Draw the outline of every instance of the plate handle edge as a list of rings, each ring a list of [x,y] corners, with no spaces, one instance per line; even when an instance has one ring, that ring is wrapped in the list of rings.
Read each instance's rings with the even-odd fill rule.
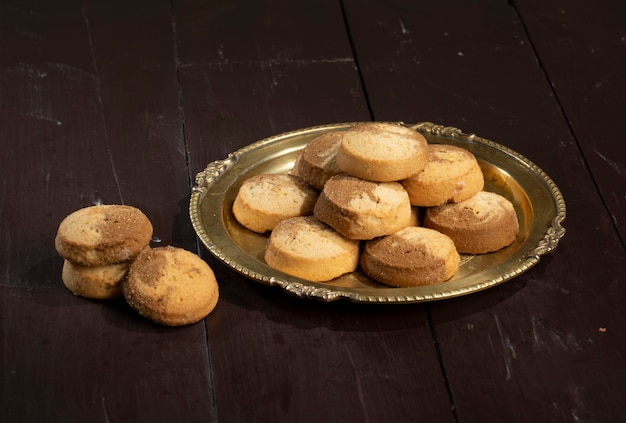
[[[209,163],[205,169],[197,174],[195,178],[196,187],[195,185],[191,191],[203,194],[206,190],[208,186],[212,184],[232,166],[238,161],[239,157],[236,153],[230,153],[227,158]]]
[[[562,224],[565,216],[561,215],[557,215],[552,221],[551,226],[547,229],[546,234],[543,239],[539,242],[537,247],[533,251],[529,258],[533,258],[537,260],[543,255],[551,253],[557,248],[559,242],[564,235],[566,231]]]
[[[450,126],[439,125],[431,122],[421,122],[415,124],[407,125],[408,128],[414,130],[418,132],[426,133],[437,136],[445,136],[465,141],[472,141],[477,136],[472,133],[465,133],[458,128]]]

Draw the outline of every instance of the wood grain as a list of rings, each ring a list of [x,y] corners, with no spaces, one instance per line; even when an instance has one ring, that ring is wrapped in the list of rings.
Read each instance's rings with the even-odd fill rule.
[[[620,413],[605,398],[625,388],[623,374],[608,369],[620,367],[621,353],[626,346],[618,336],[610,340],[601,329],[607,326],[620,327],[625,323],[618,300],[625,293],[614,270],[624,258],[624,250],[588,173],[587,159],[578,149],[576,140],[582,138],[568,123],[557,97],[572,95],[575,87],[555,87],[556,94],[549,89],[553,85],[549,70],[540,67],[533,48],[514,9],[505,4],[484,9],[452,2],[422,5],[399,18],[396,7],[375,2],[365,8],[347,3],[348,20],[353,36],[372,109],[376,118],[389,119],[388,104],[394,104],[395,113],[418,110],[430,121],[467,128],[521,152],[541,166],[559,185],[570,207],[565,225],[568,232],[557,252],[527,273],[496,289],[469,297],[428,305],[459,422],[489,421],[495,416],[506,416],[506,421],[530,421],[540,416],[551,421],[570,421],[574,419],[611,420]],[[365,43],[374,30],[377,44]],[[549,61],[558,59],[552,50]],[[596,374],[602,382],[592,382]]]
[[[619,130],[625,95],[623,82],[626,10],[624,1],[581,2],[514,0],[415,2],[403,0],[242,1],[154,0],[95,2],[30,0],[0,4],[0,222],[0,422],[163,421],[433,422],[622,421],[626,415],[619,405],[626,391],[624,313],[624,149]],[[472,132],[516,150],[540,166],[559,186],[567,203],[566,235],[555,252],[524,274],[494,289],[442,302],[396,306],[302,300],[242,277],[211,256],[197,241],[186,210],[196,173],[237,149],[277,133],[327,123],[371,120],[430,121]],[[100,202],[129,204],[141,208],[155,224],[153,246],[174,245],[197,252],[214,268],[220,285],[220,303],[203,323],[180,328],[162,328],[137,315],[122,301],[90,301],[72,295],[60,281],[62,261],[54,249],[54,235],[62,218],[75,209]]]
[[[621,129],[622,112],[626,107],[626,87],[620,72],[626,65],[626,35],[623,30],[626,23],[626,4],[622,1],[604,1],[591,7],[582,1],[570,2],[553,1],[548,5],[535,1],[521,1],[518,7],[520,14],[527,26],[542,67],[549,76],[558,101],[597,184],[603,200],[618,230],[623,244],[626,237],[626,196],[623,191],[626,184],[626,146],[621,140],[623,136]]]
[[[54,250],[54,236],[60,219],[75,209],[97,203],[123,203],[138,206],[153,220],[156,246],[172,243],[189,248],[196,246],[186,212],[189,181],[180,116],[169,1],[136,3],[120,16],[121,3],[92,4],[68,3],[61,5],[33,2],[27,5],[2,5],[2,109],[1,138],[11,145],[10,159],[2,160],[2,199],[1,215],[3,238],[0,253],[3,269],[0,287],[0,317],[3,339],[0,355],[3,370],[0,415],[1,421],[174,421],[183,415],[187,421],[205,420],[213,414],[205,332],[203,325],[171,330],[158,327],[130,311],[125,304],[93,302],[73,296],[60,282],[61,259]]]

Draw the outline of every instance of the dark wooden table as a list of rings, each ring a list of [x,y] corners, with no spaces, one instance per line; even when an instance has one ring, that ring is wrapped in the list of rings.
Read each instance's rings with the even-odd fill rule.
[[[625,252],[626,224],[626,151],[623,125],[626,108],[626,1],[547,0],[415,1],[402,0],[132,1],[0,1],[0,375],[0,422],[617,422],[626,420]],[[242,277],[211,256],[198,241],[187,213],[195,174],[234,150],[274,134],[321,124],[370,120],[438,123],[475,133],[518,151],[542,168],[558,184],[567,204],[566,234],[556,251],[521,276],[491,289],[455,299],[419,304],[383,305],[303,300]],[[217,272],[221,296],[217,309],[202,322],[179,328],[160,327],[134,313],[123,301],[90,301],[72,295],[60,281],[62,261],[52,243],[60,220],[71,211],[100,202],[129,204],[141,208],[154,223],[154,245],[174,245],[199,253]]]

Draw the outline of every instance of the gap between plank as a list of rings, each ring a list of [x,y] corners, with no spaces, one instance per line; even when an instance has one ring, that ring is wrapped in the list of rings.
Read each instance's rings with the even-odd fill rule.
[[[607,213],[613,225],[615,232],[623,247],[626,248],[626,240],[622,238],[616,219],[613,215],[608,204],[592,171],[591,167],[583,150],[574,129],[556,89],[544,64],[539,53],[538,49],[533,41],[529,30],[517,5],[515,0],[508,0],[508,3],[514,12],[517,18],[520,23],[539,66],[553,94],[566,125],[574,141],[595,188],[602,201],[603,206]]]
[[[441,373],[444,379],[446,390],[448,394],[450,404],[454,423],[459,423],[456,406],[453,393],[451,388],[450,383],[445,367],[445,365],[440,347],[438,340],[436,331],[428,303],[425,303],[424,305],[428,328],[429,328],[434,347],[436,352],[438,361],[440,366]]]
[[[369,115],[371,120],[375,122],[375,118],[365,83],[354,42],[351,34],[349,22],[345,8],[343,0],[340,0],[339,2],[346,33],[354,60],[354,64],[356,68],[360,84],[363,91]]]

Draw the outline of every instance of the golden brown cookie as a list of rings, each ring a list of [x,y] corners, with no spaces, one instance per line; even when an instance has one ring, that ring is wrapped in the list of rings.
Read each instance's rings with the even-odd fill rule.
[[[130,267],[127,278],[122,284],[124,296],[129,305],[140,314],[160,324],[171,326],[176,326],[194,323],[203,319],[215,308],[219,297],[218,286],[214,273],[207,263],[195,254],[180,248],[168,246],[151,249],[146,249],[139,254]]]
[[[86,266],[65,260],[62,271],[62,280],[65,286],[76,295],[93,299],[113,299],[122,296],[122,282],[127,273],[130,263],[128,262],[97,266]]]
[[[98,205],[77,210],[66,217],[59,226],[55,241],[55,248],[60,255],[67,260],[88,266],[95,266],[125,262],[131,260],[143,249],[148,246],[152,237],[153,229],[151,222],[140,210],[132,206],[120,205]]]
[[[508,199],[495,193],[482,191],[472,197],[459,203],[451,203],[436,207],[427,209],[424,218],[424,226],[440,231],[452,238],[459,252],[469,254],[481,254],[499,250],[509,245],[515,240],[519,230],[519,224],[514,207]]]
[[[440,283],[448,280],[455,274],[459,267],[460,257],[452,240],[448,237],[434,230],[421,227],[408,227],[394,234],[366,242],[360,261],[362,270],[372,278],[387,285],[397,287],[410,287]]]
[[[393,233],[411,224],[414,220],[408,195],[399,182],[373,182],[346,175],[338,175],[327,181],[314,209],[314,215],[321,221],[327,224],[347,238],[365,240]]]
[[[287,218],[311,214],[319,193],[312,187],[307,184],[298,176],[286,174],[263,174],[253,176],[245,180],[239,190],[233,204],[232,210],[235,217],[241,225],[257,233],[263,233],[271,230],[281,221]]]
[[[270,267],[290,275],[313,281],[328,281],[341,275],[355,270],[358,264],[359,256],[359,241],[347,239],[329,227],[312,216],[287,219],[279,223],[271,233],[265,255],[265,261]]]
[[[423,170],[413,177],[401,182],[407,191],[412,205],[426,207],[438,206],[448,202],[459,202],[467,199],[483,189],[484,183],[483,175],[475,156],[468,150],[455,146],[443,144],[430,144],[428,160]]]
[[[427,141],[421,134],[398,124],[376,122],[357,125],[345,131],[343,135],[341,144],[336,154],[336,164],[346,174],[370,181],[383,182],[398,181],[412,177],[421,171],[426,163],[428,155]]]
[[[341,142],[343,132],[336,131],[323,134],[314,139],[301,151],[291,172],[291,174],[299,176],[310,185],[321,191],[326,181],[332,177],[342,172],[338,167],[336,163],[336,154]]]

